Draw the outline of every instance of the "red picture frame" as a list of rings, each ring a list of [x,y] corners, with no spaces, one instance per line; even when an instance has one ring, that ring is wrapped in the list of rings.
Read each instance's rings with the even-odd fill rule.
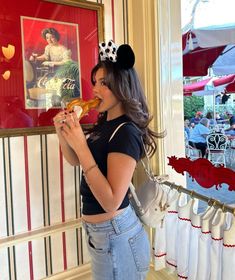
[[[27,0],[18,1],[13,6],[10,1],[0,0],[1,7],[5,7],[0,11],[1,20],[0,33],[4,35],[0,37],[0,137],[50,133],[54,132],[52,118],[61,109],[58,104],[54,106],[50,97],[62,94],[55,90],[54,85],[44,86],[49,79],[40,80],[43,76],[42,72],[36,75],[34,71],[30,71],[26,68],[30,65],[29,59],[32,54],[44,54],[45,48],[47,44],[46,40],[41,35],[43,30],[47,28],[53,28],[57,30],[60,35],[60,44],[70,51],[70,61],[75,62],[79,76],[77,83],[79,89],[75,94],[72,90],[73,97],[81,96],[85,100],[92,98],[92,89],[90,79],[90,72],[93,67],[98,61],[98,46],[99,42],[104,40],[103,5],[91,2],[72,0],[31,0],[30,5]],[[90,124],[96,121],[97,112],[91,111],[88,116],[82,119],[82,124]],[[69,85],[73,85],[67,89],[74,89],[73,83]],[[39,66],[36,71],[42,71]],[[58,82],[58,74],[55,81]],[[34,75],[39,79],[35,79]]]

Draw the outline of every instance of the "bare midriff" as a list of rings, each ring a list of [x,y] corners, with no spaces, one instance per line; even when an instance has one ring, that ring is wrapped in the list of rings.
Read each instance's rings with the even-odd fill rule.
[[[122,209],[112,212],[98,214],[92,215],[83,215],[82,218],[85,222],[92,223],[99,223],[104,222],[113,218],[122,212],[125,209]]]

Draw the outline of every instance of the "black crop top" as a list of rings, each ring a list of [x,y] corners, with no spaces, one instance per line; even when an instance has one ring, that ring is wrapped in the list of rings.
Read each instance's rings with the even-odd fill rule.
[[[106,178],[107,174],[107,159],[108,153],[113,152],[117,152],[126,154],[138,161],[142,155],[143,149],[143,145],[141,139],[141,134],[139,130],[133,125],[127,116],[123,115],[115,119],[105,122],[97,127],[95,131],[91,134],[87,141],[88,145],[99,168],[102,173]],[[80,190],[82,197],[83,206],[82,213],[86,215],[92,215],[96,214],[105,213],[105,211],[98,202],[92,193],[84,178],[83,173],[82,175]],[[119,208],[119,209],[123,209],[129,205],[128,192],[127,193]],[[128,122],[118,129],[111,141],[109,142],[110,137],[119,124],[124,122]]]

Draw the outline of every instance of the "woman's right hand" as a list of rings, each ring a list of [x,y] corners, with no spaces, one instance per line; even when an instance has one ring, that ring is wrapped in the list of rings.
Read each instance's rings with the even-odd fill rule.
[[[64,110],[61,111],[55,115],[53,119],[55,128],[58,135],[59,133],[61,136],[61,131],[63,127],[64,121],[66,120],[66,116],[67,112]]]
[[[66,115],[68,115],[68,112],[65,110],[63,110],[58,113],[58,114],[54,116],[53,120],[56,131],[60,144],[62,151],[63,154],[65,158],[72,166],[76,166],[79,165],[79,161],[77,156],[75,152],[69,144],[62,132],[63,132],[63,128],[65,124],[66,119]]]
[[[29,58],[30,61],[36,61],[37,59],[38,54],[32,53],[30,57]]]

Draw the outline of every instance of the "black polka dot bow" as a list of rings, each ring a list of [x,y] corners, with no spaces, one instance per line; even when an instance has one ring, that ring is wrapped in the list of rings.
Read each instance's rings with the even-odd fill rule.
[[[117,47],[113,41],[111,40],[107,42],[108,43],[103,42],[99,44],[99,53],[101,61],[107,60],[107,59],[113,62],[116,62],[117,60]]]
[[[99,44],[99,50],[100,60],[103,61],[107,60],[112,62],[116,64],[119,69],[130,69],[134,66],[135,60],[135,56],[133,51],[129,44],[123,44],[118,47],[111,39],[110,41],[106,42],[108,43],[103,42]]]

